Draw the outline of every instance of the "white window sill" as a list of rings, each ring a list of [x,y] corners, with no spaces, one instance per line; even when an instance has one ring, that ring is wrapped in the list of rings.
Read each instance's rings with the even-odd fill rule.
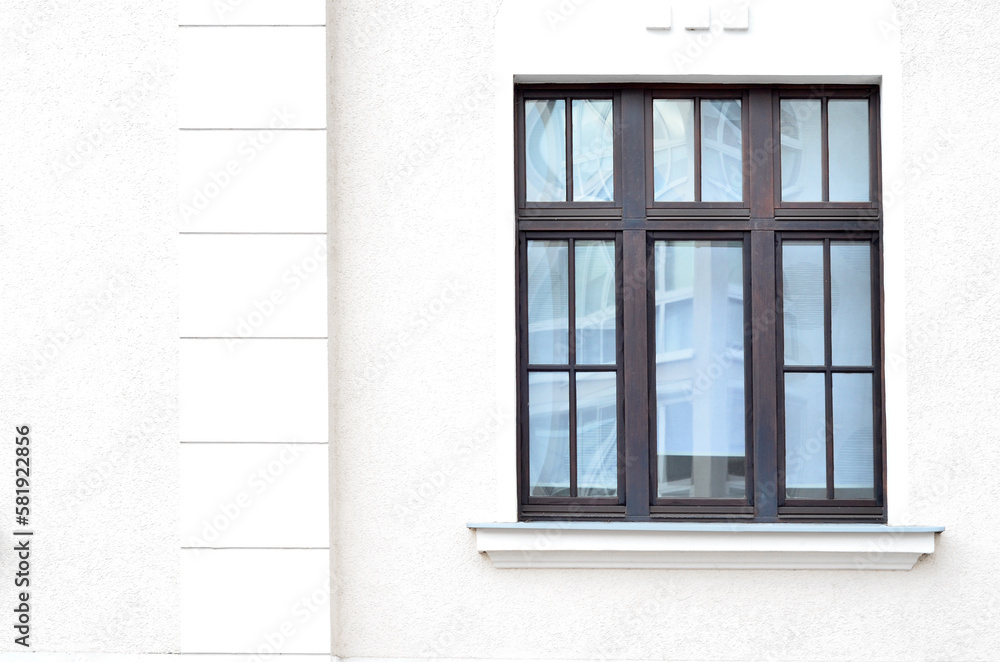
[[[496,568],[642,568],[910,570],[922,555],[934,552],[936,534],[944,530],[942,526],[890,526],[873,524],[713,523],[599,522],[555,522],[471,523],[467,525],[476,532],[478,551],[486,553]]]

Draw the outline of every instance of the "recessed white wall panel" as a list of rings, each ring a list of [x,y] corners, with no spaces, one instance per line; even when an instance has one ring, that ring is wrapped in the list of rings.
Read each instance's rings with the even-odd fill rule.
[[[323,444],[245,444],[239,443],[207,444],[181,444],[181,542],[182,547],[323,547],[329,545],[329,511],[327,446]]]
[[[275,653],[330,653],[330,619],[329,550],[253,549],[233,550],[181,550],[181,653],[255,653],[268,657]]]
[[[326,133],[321,131],[268,131],[180,131],[179,145],[178,228],[184,232],[326,232]]]
[[[326,240],[324,235],[202,235],[181,235],[179,243],[180,257],[180,328],[182,337],[264,338],[269,337],[324,337],[327,331]]]
[[[325,91],[325,27],[190,27],[179,29],[179,126],[183,128],[325,128]]]
[[[179,0],[179,20],[181,25],[304,25],[325,24],[325,0]]]
[[[327,441],[327,340],[274,340],[262,339],[226,340],[182,340],[180,354],[179,399],[180,441],[240,441],[323,442]]]

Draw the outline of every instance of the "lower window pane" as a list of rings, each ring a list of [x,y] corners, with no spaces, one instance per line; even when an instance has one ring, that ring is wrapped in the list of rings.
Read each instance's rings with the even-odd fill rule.
[[[575,245],[575,292],[576,364],[614,364],[616,360],[616,263],[614,241],[594,241],[576,240]]]
[[[733,241],[657,241],[654,250],[655,279],[657,443],[657,497],[662,498],[746,498],[745,435],[743,271],[742,243]]]
[[[871,248],[870,243],[839,242],[834,241],[830,247],[831,297],[831,340],[832,366],[867,366],[872,364]]]
[[[850,499],[874,499],[874,452],[872,392],[872,374],[834,373],[833,378],[834,490],[834,497]]]
[[[785,439],[785,473],[786,496],[792,498],[825,499],[827,495],[826,482],[826,444],[825,375],[821,373],[786,373],[784,379]]]
[[[581,497],[617,496],[617,458],[618,436],[617,413],[617,374],[613,372],[577,372],[577,382],[577,458],[578,492]]]
[[[825,337],[824,250],[822,241],[808,242],[785,241],[782,245],[782,292],[784,361],[786,365],[825,365]]]
[[[569,380],[568,373],[535,372],[528,374],[529,443],[529,487],[531,496],[570,496],[569,450]]]
[[[529,362],[535,364],[567,364],[569,355],[569,312],[569,282],[568,265],[569,241],[559,241],[531,240],[527,246],[528,288],[527,302]]]

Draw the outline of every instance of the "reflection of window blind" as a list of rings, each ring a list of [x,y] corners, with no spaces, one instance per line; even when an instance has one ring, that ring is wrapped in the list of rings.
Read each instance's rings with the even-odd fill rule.
[[[538,487],[561,486],[568,486],[569,468],[568,448],[565,433],[568,428],[568,416],[564,409],[560,412],[543,413],[536,415],[544,418],[548,426],[532,425],[535,431],[532,439],[529,462],[533,484]],[[560,431],[554,435],[548,431],[552,429]],[[548,419],[552,419],[550,424]]]
[[[577,428],[577,462],[579,478],[578,482],[580,486],[615,488],[617,484],[617,431],[615,406],[610,407],[588,408],[579,412],[579,424]]]
[[[553,269],[547,265],[539,265],[538,269],[548,271],[545,275],[551,278],[551,284],[543,278],[538,278],[539,283],[529,294],[528,301],[530,310],[529,315],[531,319],[553,320],[558,315],[561,319],[568,308],[568,285],[564,280],[561,273],[557,269]],[[558,325],[566,329],[566,322]]]
[[[834,451],[834,464],[836,475],[836,486],[841,487],[854,487],[871,488],[873,479],[872,429],[869,425],[860,427],[848,435],[841,435],[835,438]]]
[[[817,287],[812,284],[823,282],[822,265],[809,262],[800,262],[783,265],[784,277],[783,301],[787,324],[792,320],[796,329],[822,329],[824,320],[824,295],[822,287]]]
[[[824,402],[811,398],[803,397],[801,393],[786,386],[785,397],[786,460],[786,485],[790,487],[805,488],[826,488],[825,444],[825,428],[809,429],[810,422],[823,421]],[[791,437],[793,433],[797,434],[798,443],[793,443]]]

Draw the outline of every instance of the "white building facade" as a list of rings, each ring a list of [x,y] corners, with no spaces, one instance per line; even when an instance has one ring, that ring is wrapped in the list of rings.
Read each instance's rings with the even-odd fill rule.
[[[39,0],[2,9],[7,39],[2,219],[5,357],[0,402],[9,429],[9,500],[14,501],[16,439],[30,437],[31,571],[28,600],[15,591],[16,551],[0,557],[11,578],[0,608],[30,604],[30,647],[3,639],[4,655],[186,657],[206,660],[418,659],[620,660],[991,659],[1000,607],[992,509],[996,379],[994,237],[988,226],[996,132],[990,115],[997,18],[985,3],[797,2],[790,0],[498,0],[478,3],[237,0],[75,5]],[[747,504],[717,511],[658,508],[656,499],[684,492],[684,479],[636,493],[631,402],[654,385],[636,386],[629,318],[614,328],[621,363],[610,408],[620,446],[588,455],[574,400],[569,466],[549,462],[550,476],[524,470],[536,460],[527,402],[526,353],[525,265],[518,252],[526,227],[566,242],[551,214],[524,226],[522,131],[525,94],[564,89],[568,98],[605,97],[620,114],[620,91],[715,90],[742,100],[743,136],[761,132],[756,97],[790,89],[864,91],[872,105],[869,223],[846,230],[876,233],[873,290],[874,465],[850,465],[872,478],[872,506],[785,516],[764,508],[767,454],[786,441],[784,410],[762,401],[761,380],[780,380],[773,335],[724,369],[748,372],[735,420],[746,410],[746,435],[721,454],[748,454],[711,479]],[[575,469],[611,493],[609,506],[568,502],[565,510],[527,497],[526,480],[556,495],[560,473]],[[747,222],[782,233],[756,216],[753,154],[743,154]],[[612,248],[632,226],[620,204],[600,219]],[[655,421],[640,441],[662,458],[679,452]],[[620,192],[637,166],[618,142],[611,189]],[[823,163],[839,147],[823,101]],[[1,532],[9,550],[25,537],[12,512]],[[836,402],[827,421],[831,463],[836,441]],[[835,205],[809,211],[813,224],[836,217]],[[744,302],[760,278],[747,261]],[[617,288],[634,275],[611,267]],[[698,443],[698,421],[680,426]]]

